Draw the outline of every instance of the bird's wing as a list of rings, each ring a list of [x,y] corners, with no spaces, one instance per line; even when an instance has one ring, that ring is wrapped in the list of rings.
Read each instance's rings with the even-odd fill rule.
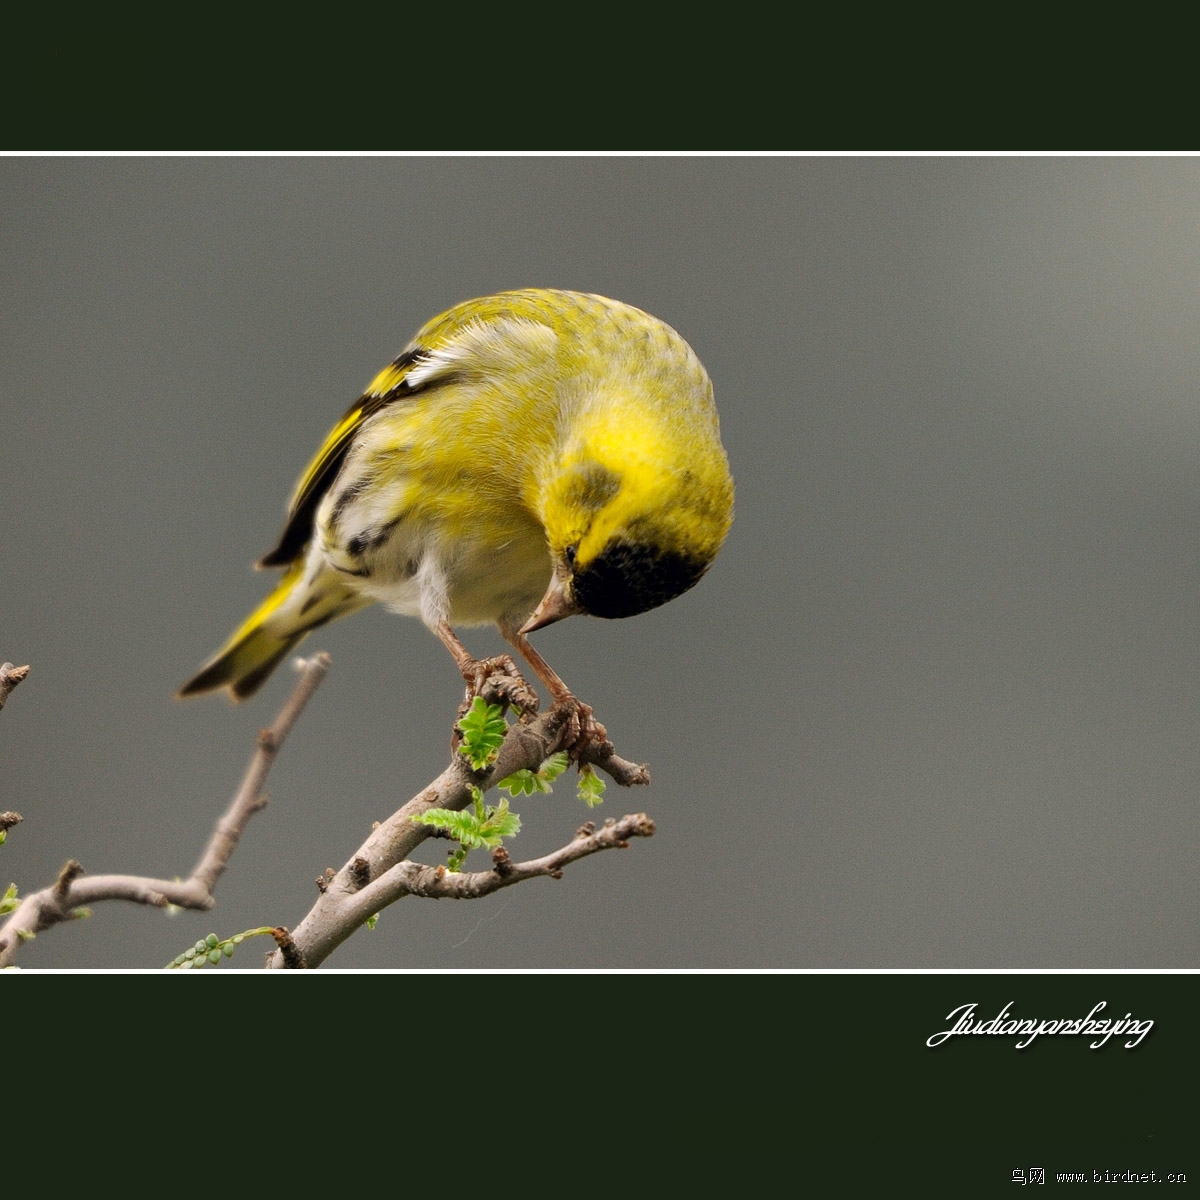
[[[297,483],[290,502],[285,527],[276,546],[257,563],[260,568],[289,565],[302,553],[312,536],[314,516],[322,498],[335,480],[356,433],[367,419],[385,406],[414,394],[422,385],[410,385],[407,376],[423,351],[417,345],[406,350],[382,371],[330,432]]]
[[[412,343],[378,375],[330,433],[299,480],[290,503],[286,525],[276,547],[259,561],[258,567],[286,566],[297,559],[311,539],[316,510],[338,473],[355,436],[365,421],[383,407],[453,379],[465,361],[479,362],[495,356],[505,341],[489,337],[498,327],[512,333],[515,320],[529,338],[553,338],[551,317],[568,293],[531,289],[467,301],[433,318],[417,334]],[[511,346],[523,351],[527,347],[524,339],[510,338]]]

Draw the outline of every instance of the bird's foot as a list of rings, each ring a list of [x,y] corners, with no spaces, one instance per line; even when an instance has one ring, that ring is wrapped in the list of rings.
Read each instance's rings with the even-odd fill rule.
[[[554,690],[554,704],[545,719],[554,738],[555,749],[566,752],[570,761],[581,769],[586,766],[600,768],[621,786],[647,785],[650,781],[649,769],[644,765],[625,760],[617,756],[604,726],[594,718],[593,710],[564,688]]]
[[[497,703],[517,709],[523,715],[536,713],[540,703],[539,697],[525,681],[510,655],[503,655],[492,658],[470,661],[462,668],[462,674],[468,686],[465,699],[460,709],[460,718],[470,708],[475,697],[479,696],[489,703]]]
[[[561,748],[566,750],[571,761],[577,763],[605,761],[613,755],[614,749],[604,726],[595,719],[592,708],[568,692],[555,699],[554,712],[562,715],[563,729],[559,744]]]

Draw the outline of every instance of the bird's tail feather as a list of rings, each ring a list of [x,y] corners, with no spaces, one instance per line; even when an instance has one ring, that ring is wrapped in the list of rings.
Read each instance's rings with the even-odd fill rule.
[[[237,630],[222,649],[179,689],[178,697],[187,697],[227,687],[233,699],[242,700],[254,694],[286,655],[314,628],[363,606],[365,602],[339,585],[335,577],[322,576],[313,584],[301,586],[306,564],[302,559],[292,565],[278,585]]]

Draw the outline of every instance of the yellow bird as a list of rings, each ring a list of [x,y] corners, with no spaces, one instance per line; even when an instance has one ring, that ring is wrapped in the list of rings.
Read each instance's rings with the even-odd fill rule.
[[[644,311],[598,295],[530,288],[467,301],[430,320],[334,427],[295,487],[280,542],[257,565],[286,568],[279,584],[210,661],[179,690],[182,697],[226,687],[237,700],[253,694],[292,647],[314,628],[376,602],[404,615],[419,616],[449,649],[463,677],[477,690],[490,664],[474,661],[452,628],[493,623],[534,669],[556,703],[577,703],[564,683],[527,640],[526,634],[575,613],[617,619],[655,608],[695,585],[715,558],[733,519],[733,484],[720,438],[711,380],[681,335]]]

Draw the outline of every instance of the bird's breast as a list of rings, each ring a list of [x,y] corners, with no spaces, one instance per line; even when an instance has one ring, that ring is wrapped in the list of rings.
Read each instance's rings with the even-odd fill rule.
[[[419,489],[401,487],[382,497],[378,488],[331,504],[323,528],[323,550],[326,560],[348,586],[399,613],[420,617],[431,626],[443,620],[462,626],[496,623],[501,617],[527,616],[538,603],[550,579],[551,567],[544,530],[528,511],[510,497],[490,499],[477,488],[451,489],[442,486],[434,502]]]

